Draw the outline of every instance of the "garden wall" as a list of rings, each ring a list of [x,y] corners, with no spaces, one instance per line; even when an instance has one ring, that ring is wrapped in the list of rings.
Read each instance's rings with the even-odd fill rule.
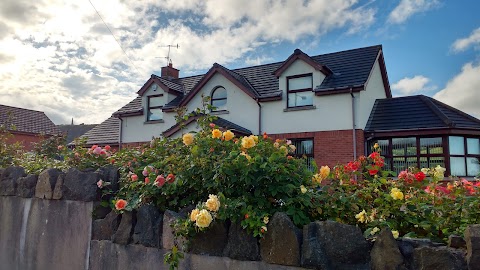
[[[163,262],[163,255],[173,246],[173,238],[169,224],[177,218],[186,215],[189,209],[177,213],[170,211],[161,214],[155,207],[143,206],[136,212],[119,215],[98,206],[99,191],[95,183],[100,179],[111,182],[114,186],[118,184],[118,173],[111,167],[88,172],[82,172],[72,169],[65,173],[52,169],[44,171],[39,176],[27,175],[21,167],[11,167],[6,169],[0,169],[0,269],[153,269],[169,269]],[[302,229],[296,228],[286,214],[278,213],[269,220],[267,236],[259,241],[248,234],[236,223],[215,223],[211,229],[192,240],[190,251],[181,262],[180,269],[450,269],[480,269],[480,224],[467,227],[465,237],[451,237],[448,246],[422,239],[394,239],[389,230],[382,230],[374,242],[365,240],[359,227],[329,221],[309,223]]]

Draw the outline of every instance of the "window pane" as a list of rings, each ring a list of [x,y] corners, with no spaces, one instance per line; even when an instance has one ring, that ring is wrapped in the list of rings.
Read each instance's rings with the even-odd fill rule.
[[[450,136],[449,139],[449,146],[450,154],[453,155],[463,155],[465,154],[464,147],[464,138],[462,137],[454,136]]]
[[[420,157],[419,162],[420,160],[420,168],[419,166],[420,170],[422,168],[427,168],[431,167],[429,166],[427,157]]]
[[[163,103],[163,96],[159,96],[155,97],[149,97],[149,107],[154,107],[161,106],[165,105]]]
[[[313,172],[314,170],[314,158],[312,157],[307,157],[306,160],[306,164],[308,169]]]
[[[416,155],[416,139],[415,137],[411,137],[409,138],[393,138],[392,141],[392,148],[393,156],[409,156]]]
[[[467,138],[467,150],[468,154],[480,154],[480,144],[479,139],[475,138]]]
[[[385,155],[387,156],[389,155],[388,148],[389,144],[389,140],[378,140],[376,141],[370,141],[369,146],[369,151],[372,152],[373,152],[374,148],[374,144],[377,143],[378,143],[381,155]]]
[[[480,172],[480,167],[479,160],[476,158],[467,158],[467,176],[477,176]]]
[[[306,92],[302,92],[290,93],[288,96],[288,107],[292,107],[303,106],[313,105],[313,92],[309,91],[304,91]]]
[[[420,154],[442,154],[443,152],[442,138],[440,137],[436,137],[438,138],[420,138]]]
[[[429,160],[429,168],[433,168],[439,165],[444,168],[445,168],[445,162],[444,157],[430,157]]]
[[[216,107],[216,110],[220,110],[225,108],[227,101],[227,99],[222,99],[220,100],[212,100],[212,106]]]
[[[452,157],[450,158],[451,174],[454,176],[464,176],[466,175],[465,162],[465,158],[463,157]]]
[[[157,109],[149,109],[148,113],[148,117],[147,120],[150,121],[157,120],[161,120],[163,115],[161,107]]]
[[[398,173],[406,169],[407,167],[405,158],[394,157],[393,160],[393,171],[397,173]]]
[[[227,98],[227,92],[225,88],[221,87],[220,87],[216,89],[215,89],[212,95],[212,100],[214,99]]]
[[[306,154],[307,155],[313,155],[313,140],[307,139],[309,140],[293,140],[292,144],[296,147],[295,154],[300,155]]]
[[[312,77],[310,76],[305,76],[307,77],[292,78],[288,79],[288,90],[294,90],[303,89],[312,88]]]

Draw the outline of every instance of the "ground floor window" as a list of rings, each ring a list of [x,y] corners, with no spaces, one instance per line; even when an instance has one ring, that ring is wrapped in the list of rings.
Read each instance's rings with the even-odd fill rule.
[[[300,139],[289,139],[296,148],[295,152],[291,155],[299,158],[304,158],[306,162],[308,168],[312,171],[314,170],[314,147],[313,138],[304,138]]]
[[[455,176],[466,177],[464,176],[472,177],[480,175],[480,138],[476,137],[460,136],[441,136],[429,137],[411,136],[409,137],[385,138],[369,141],[368,146],[369,151],[371,151],[373,144],[378,143],[381,153],[385,158],[385,168],[399,173],[409,167],[416,167],[420,168],[441,166],[447,169],[446,174]]]

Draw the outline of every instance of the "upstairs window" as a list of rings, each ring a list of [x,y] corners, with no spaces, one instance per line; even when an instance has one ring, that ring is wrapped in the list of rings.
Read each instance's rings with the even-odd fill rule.
[[[226,110],[227,100],[227,92],[225,88],[223,87],[218,87],[214,89],[211,96],[211,105],[215,107],[214,111],[219,111]]]
[[[292,107],[313,106],[313,81],[312,74],[302,74],[304,75],[299,75],[287,77],[287,92],[288,98],[287,105],[290,109]]]
[[[162,110],[163,106],[163,95],[151,95],[153,96],[148,96],[147,105],[147,121],[151,121],[162,120],[163,118],[163,114]]]

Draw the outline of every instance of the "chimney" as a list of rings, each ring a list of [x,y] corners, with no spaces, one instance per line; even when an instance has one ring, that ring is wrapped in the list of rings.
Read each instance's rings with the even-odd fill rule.
[[[171,62],[167,65],[169,66],[163,67],[161,69],[161,78],[164,78],[169,80],[174,79],[178,79],[179,77],[179,70],[174,68],[173,67]]]

